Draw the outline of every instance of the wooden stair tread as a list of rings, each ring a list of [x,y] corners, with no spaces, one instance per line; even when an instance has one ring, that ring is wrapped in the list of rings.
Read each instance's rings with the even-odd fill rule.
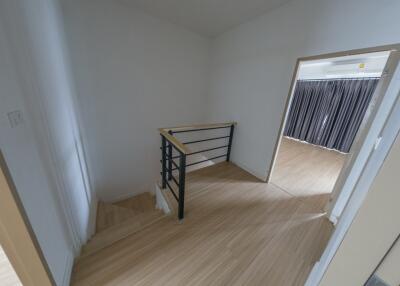
[[[125,208],[132,209],[139,212],[145,212],[154,208],[155,202],[155,198],[150,193],[146,192],[147,193],[140,194],[132,198],[130,198],[114,203],[114,205]]]
[[[155,197],[149,193],[143,193],[127,199],[114,203],[99,202],[98,209],[96,227],[96,234],[82,247],[81,255],[78,260],[94,253],[130,235],[135,233],[165,217],[164,213],[162,211],[155,209]]]
[[[99,203],[97,227],[97,232],[82,249],[81,258],[92,254],[126,237],[135,233],[165,217],[163,212],[155,209],[155,197],[149,193],[142,193],[134,197],[113,203]],[[210,189],[210,184],[203,184],[211,179],[214,183],[228,182],[230,178],[235,175],[231,168],[226,168],[226,163],[220,163],[213,166],[191,172],[188,176],[188,186],[185,197],[185,201],[188,202]],[[171,216],[175,217],[177,213],[177,209],[178,205],[172,193],[167,189],[161,191],[162,192],[171,210]],[[198,178],[206,179],[204,181]]]
[[[120,207],[116,205],[109,203],[100,202],[98,212],[96,224],[96,232],[102,231],[112,226],[120,223],[136,215],[135,211],[131,209]]]
[[[92,254],[122,239],[132,234],[136,233],[140,231],[144,228],[156,222],[165,217],[165,216],[161,211],[155,210],[153,214],[144,214],[136,216],[125,221],[117,225],[108,228],[100,232],[93,236],[90,240],[82,249],[81,256],[78,258],[82,258]],[[147,218],[139,218],[142,216]]]

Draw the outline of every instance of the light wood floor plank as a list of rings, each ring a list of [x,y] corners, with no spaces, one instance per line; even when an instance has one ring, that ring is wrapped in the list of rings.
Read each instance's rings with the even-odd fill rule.
[[[272,184],[262,182],[231,163],[221,163],[216,165],[192,172],[187,175],[187,187],[185,219],[181,225],[174,217],[165,217],[141,231],[123,239],[93,254],[78,260],[74,268],[73,285],[186,285],[267,285],[280,286],[303,285],[306,278],[313,264],[320,256],[330,235],[332,228],[319,207],[326,197],[320,197],[320,193],[297,196]]]
[[[322,210],[329,199],[335,183],[348,155],[335,151],[305,143],[286,137],[282,137],[281,145],[278,151],[277,157],[274,169],[271,175],[270,182],[292,195],[299,198],[304,197],[309,201],[312,197],[316,198],[312,201]]]

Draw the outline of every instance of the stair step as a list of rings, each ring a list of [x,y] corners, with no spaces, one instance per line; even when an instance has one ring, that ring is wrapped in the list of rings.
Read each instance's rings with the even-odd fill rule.
[[[149,193],[143,193],[131,198],[126,199],[120,202],[112,203],[99,202],[96,226],[96,233],[82,249],[81,255],[78,259],[85,257],[98,251],[130,235],[135,233],[165,217],[163,212],[155,209],[155,197]]]
[[[140,212],[146,212],[146,211],[154,209],[155,204],[155,200],[154,196],[147,192],[138,195],[132,198],[130,198],[114,203],[114,205],[125,208],[131,209]]]
[[[93,236],[90,240],[82,249],[81,256],[78,258],[82,258],[94,253],[124,238],[140,231],[144,228],[156,222],[165,217],[165,215],[160,211],[156,211],[152,214],[142,214],[127,220],[119,224],[106,229],[100,232]]]
[[[96,232],[100,232],[112,226],[120,223],[126,220],[135,216],[137,212],[132,209],[124,208],[110,203],[100,202],[99,203],[96,225]]]

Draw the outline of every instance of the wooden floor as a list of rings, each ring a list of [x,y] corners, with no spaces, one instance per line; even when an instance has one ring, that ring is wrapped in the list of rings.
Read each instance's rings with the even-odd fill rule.
[[[179,223],[175,217],[165,217],[139,232],[129,236],[93,254],[78,260],[75,265],[72,280],[72,285],[161,285],[165,286],[210,285],[263,285],[280,286],[303,285],[305,280],[315,261],[319,259],[333,228],[315,202],[321,199],[316,195],[305,197],[297,197],[273,185],[262,182],[233,164],[221,163],[188,174],[185,219],[183,223]]]
[[[0,247],[0,285],[3,286],[22,286],[22,285],[18,277],[8,259],[1,246]]]
[[[292,195],[298,197],[307,197],[314,196],[322,199],[315,201],[322,210],[329,199],[335,183],[343,166],[347,155],[336,151],[327,149],[284,137],[283,137],[279,148],[275,166],[271,178],[270,182],[274,184]]]

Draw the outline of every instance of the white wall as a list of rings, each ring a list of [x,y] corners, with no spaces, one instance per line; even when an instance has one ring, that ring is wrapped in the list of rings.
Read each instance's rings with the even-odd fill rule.
[[[69,237],[64,228],[65,222],[60,214],[53,189],[55,184],[47,179],[47,174],[36,145],[30,122],[31,120],[24,105],[21,88],[15,78],[17,73],[13,68],[13,64],[10,59],[10,54],[5,45],[6,42],[4,36],[3,27],[0,27],[0,85],[1,89],[0,120],[0,147],[3,151],[17,188],[19,194],[35,233],[42,248],[45,257],[56,280],[60,286],[64,278],[64,272],[71,262],[73,255],[72,242],[68,239]],[[15,110],[22,110],[25,123],[13,129],[10,128],[6,113]]]
[[[58,285],[68,285],[74,257],[93,230],[94,223],[90,219],[95,209],[96,201],[89,188],[82,145],[80,141],[80,132],[74,108],[74,93],[72,81],[70,77],[67,56],[63,40],[63,31],[58,10],[57,1],[49,0],[32,1],[28,0],[8,0],[0,2],[0,18],[1,22],[0,49],[1,68],[0,143],[22,201],[50,268]],[[20,109],[25,122],[12,129],[8,121],[7,113]]]
[[[0,147],[4,154],[23,204],[51,271],[58,285],[62,285],[66,275],[65,271],[71,267],[73,255],[73,246],[66,228],[66,223],[59,210],[60,206],[57,202],[57,196],[55,192],[55,183],[49,176],[48,170],[42,159],[34,132],[33,119],[28,109],[24,96],[24,92],[21,86],[10,49],[7,45],[9,41],[4,32],[4,26],[0,22],[0,93],[1,97],[0,112]],[[22,111],[24,123],[14,128],[10,128],[6,113],[16,110]]]
[[[400,23],[398,12],[400,8],[400,2],[395,0],[378,1],[368,0],[338,1],[320,0],[297,0],[289,3],[250,22],[244,24],[216,38],[212,50],[213,62],[212,80],[209,97],[209,121],[233,120],[238,121],[233,147],[233,160],[260,177],[265,178],[270,164],[294,68],[297,58],[326,53],[396,43],[400,42],[398,30]]]
[[[160,163],[160,138],[156,128],[184,124],[201,123],[205,121],[205,101],[207,90],[209,51],[209,40],[172,24],[152,17],[121,2],[105,0],[67,0],[62,2],[73,69],[79,95],[79,106],[87,136],[87,148],[90,160],[90,172],[93,176],[94,187],[101,199],[110,201],[137,193],[152,190],[155,181],[159,179]]]

